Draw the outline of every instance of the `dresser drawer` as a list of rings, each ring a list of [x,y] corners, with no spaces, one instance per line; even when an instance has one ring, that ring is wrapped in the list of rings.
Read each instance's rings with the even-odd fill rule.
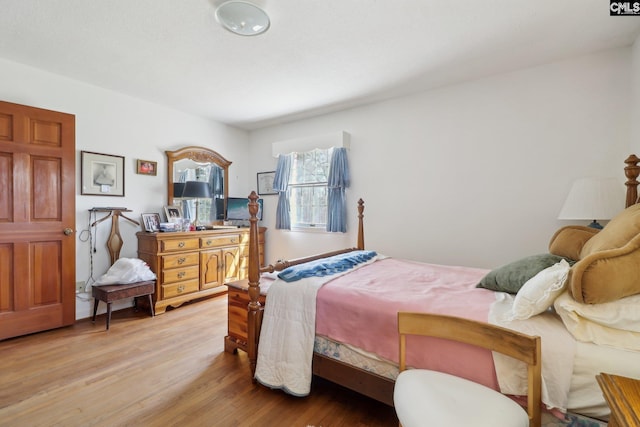
[[[167,269],[193,265],[198,265],[199,261],[199,252],[192,252],[190,253],[179,254],[171,255],[166,255],[162,256],[162,269]]]
[[[213,236],[200,238],[200,248],[209,248],[225,246],[233,245],[237,245],[239,242],[239,235],[233,234],[235,235]]]
[[[229,286],[228,295],[229,306],[243,307],[245,311],[250,300],[248,293],[249,292],[244,290],[240,291]],[[258,299],[260,303],[264,305],[266,300],[266,295],[261,294]]]
[[[228,334],[241,341],[245,343],[248,339],[248,327],[247,322],[248,316],[247,307],[241,308],[243,307],[233,306],[229,305],[228,310]]]
[[[199,239],[196,237],[192,238],[161,240],[161,248],[162,252],[167,252],[187,250],[192,250],[199,249]]]
[[[191,280],[169,284],[164,284],[161,286],[162,294],[162,299],[170,298],[178,296],[189,293],[196,292],[199,290],[199,279]]]
[[[249,232],[241,234],[240,237],[240,243],[243,244],[249,244],[250,236]],[[264,242],[265,237],[264,233],[259,233],[258,236],[258,243],[263,244]]]
[[[228,334],[246,343],[248,334],[247,320],[248,314],[248,304],[250,300],[248,294],[248,292],[235,290],[229,287],[228,300]],[[259,300],[262,305],[264,305],[266,297],[264,295],[260,295]]]
[[[199,264],[194,266],[189,266],[181,268],[169,269],[162,271],[162,283],[169,283],[199,278]]]

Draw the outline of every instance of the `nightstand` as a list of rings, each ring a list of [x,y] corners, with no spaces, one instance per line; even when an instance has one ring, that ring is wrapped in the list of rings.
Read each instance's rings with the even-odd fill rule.
[[[611,411],[608,427],[635,427],[640,426],[640,380],[605,373],[601,373],[596,378]]]
[[[235,353],[240,349],[247,352],[248,330],[248,305],[250,301],[248,293],[248,279],[244,279],[227,283],[228,291],[228,334],[225,338],[224,348],[226,352]],[[271,281],[271,279],[260,284],[261,290],[261,294],[258,301],[264,306],[266,298],[266,292]]]

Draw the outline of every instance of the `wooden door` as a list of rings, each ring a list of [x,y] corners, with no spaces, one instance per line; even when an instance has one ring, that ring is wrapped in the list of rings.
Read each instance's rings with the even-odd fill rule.
[[[201,251],[200,268],[200,289],[203,290],[219,286],[223,284],[221,281],[221,268],[223,261],[221,249],[214,249],[212,250]]]
[[[222,284],[230,282],[239,280],[239,247],[230,247],[222,250],[223,265],[222,278]]]
[[[0,339],[7,338],[73,324],[75,317],[75,116],[67,114],[0,101]]]
[[[239,280],[238,272],[239,262],[239,247],[230,247],[228,248],[201,251],[201,270],[200,272],[201,282],[200,286],[201,290],[216,287],[232,281]]]

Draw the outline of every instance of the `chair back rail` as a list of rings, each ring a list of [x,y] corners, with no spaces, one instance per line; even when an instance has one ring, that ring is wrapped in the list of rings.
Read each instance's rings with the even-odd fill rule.
[[[399,347],[399,365],[400,371],[406,370],[406,356],[407,352],[406,339],[408,335],[416,335],[433,337],[465,343],[501,353],[526,363],[528,370],[528,384],[527,409],[530,427],[539,427],[541,423],[541,339],[537,336],[531,336],[495,325],[457,317],[437,314],[427,313],[399,312],[398,317]]]

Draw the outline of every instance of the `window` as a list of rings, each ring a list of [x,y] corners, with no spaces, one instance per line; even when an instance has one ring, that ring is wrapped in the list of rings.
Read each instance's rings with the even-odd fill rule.
[[[279,192],[278,203],[276,214],[276,229],[308,228],[323,228],[329,232],[346,232],[346,226],[345,189],[349,187],[350,182],[346,148],[342,147],[327,149],[317,149],[307,152],[296,152],[279,155],[274,182],[274,189]]]
[[[289,189],[291,220],[291,228],[312,228],[325,229],[327,220],[327,198],[328,191],[327,186],[331,153],[332,149],[316,149],[312,151],[301,153],[293,153],[289,183]]]

